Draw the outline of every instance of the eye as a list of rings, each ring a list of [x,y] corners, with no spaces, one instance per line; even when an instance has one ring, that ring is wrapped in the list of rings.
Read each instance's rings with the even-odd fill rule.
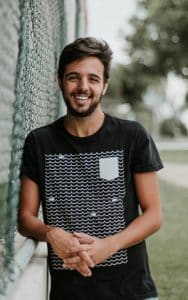
[[[79,79],[78,75],[74,74],[67,76],[67,80],[72,81],[70,82],[74,82],[78,80],[79,80]]]
[[[100,83],[100,79],[97,77],[90,77],[90,82],[96,83]]]

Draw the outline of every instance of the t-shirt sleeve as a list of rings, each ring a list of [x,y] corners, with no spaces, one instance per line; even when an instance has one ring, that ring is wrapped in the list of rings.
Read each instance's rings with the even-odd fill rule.
[[[32,180],[36,183],[39,184],[39,174],[37,161],[37,151],[36,142],[33,133],[31,133],[33,132],[29,133],[25,140],[23,151],[21,167],[20,173],[20,177],[25,176],[26,176]]]
[[[140,124],[138,124],[138,127],[136,132],[135,141],[132,160],[132,171],[135,173],[148,172],[157,171],[164,167],[163,166],[163,165],[159,155],[158,151],[154,142],[152,138],[145,128]]]

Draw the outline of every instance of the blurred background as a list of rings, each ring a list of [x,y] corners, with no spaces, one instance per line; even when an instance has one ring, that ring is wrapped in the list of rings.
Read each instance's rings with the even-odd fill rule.
[[[0,1],[0,169],[0,300],[48,299],[49,280],[46,262],[46,250],[43,244],[38,245],[34,240],[21,238],[16,230],[16,225],[19,189],[19,174],[23,144],[25,137],[30,130],[50,122],[66,112],[56,81],[56,73],[59,55],[65,44],[80,36],[93,36],[105,39],[110,45],[114,53],[109,89],[101,104],[106,112],[124,119],[137,120],[147,128],[156,142],[165,166],[159,174],[160,186],[164,215],[164,224],[160,232],[148,239],[148,245],[153,276],[158,288],[160,299],[165,300],[187,299],[188,291],[187,213],[188,205],[188,60],[187,52],[188,46],[188,0],[134,0],[130,1],[118,0],[14,0]]]
[[[145,126],[157,136],[170,138],[173,137],[187,137],[188,133],[188,87],[187,83],[188,75],[188,68],[187,47],[188,43],[187,32],[188,18],[187,20],[188,1],[182,0],[157,1],[137,1],[135,0],[125,4],[124,0],[112,1],[105,0],[101,1],[90,1],[88,3],[88,34],[103,38],[108,41],[114,52],[114,58],[111,78],[111,82],[106,101],[105,107],[121,117],[140,120]]]
[[[187,250],[188,240],[187,235],[188,221],[187,217],[188,205],[188,57],[187,53],[188,45],[188,0],[182,0],[140,0],[128,1],[120,0],[112,1],[88,0],[88,34],[106,39],[109,43],[114,52],[114,58],[108,93],[102,103],[104,110],[118,117],[139,121],[149,130],[157,144],[165,169],[159,172],[160,187],[164,216],[164,223],[161,230],[147,241],[152,272],[159,291],[159,300],[173,300],[188,299],[188,257]]]

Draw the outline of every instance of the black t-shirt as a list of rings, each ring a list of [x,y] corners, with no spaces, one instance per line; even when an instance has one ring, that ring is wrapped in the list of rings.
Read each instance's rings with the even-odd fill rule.
[[[103,125],[94,135],[86,137],[76,137],[67,132],[63,124],[63,117],[51,124],[34,130],[27,136],[24,147],[21,174],[27,176],[39,185],[45,224],[61,227],[71,232],[75,231],[82,232],[101,238],[123,230],[127,225],[139,215],[138,202],[133,179],[133,173],[157,171],[163,167],[157,150],[151,137],[143,127],[138,122],[123,120],[106,115]],[[134,282],[133,290],[139,287],[138,295],[149,296],[156,296],[156,291],[149,270],[146,247],[144,241],[134,246],[120,251],[93,269],[94,277],[110,277],[117,276],[118,272],[125,272],[128,281]],[[75,272],[64,270],[61,262],[49,245],[49,264],[52,276],[72,276]]]

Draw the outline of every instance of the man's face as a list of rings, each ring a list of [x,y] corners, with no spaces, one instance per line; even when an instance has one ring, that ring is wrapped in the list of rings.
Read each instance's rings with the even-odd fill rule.
[[[81,117],[85,117],[91,115],[99,105],[101,99],[105,92],[107,88],[107,83],[104,83],[104,66],[98,58],[94,57],[88,57],[74,61],[66,66],[63,79],[60,83],[66,105],[67,105],[68,113],[74,116]]]

